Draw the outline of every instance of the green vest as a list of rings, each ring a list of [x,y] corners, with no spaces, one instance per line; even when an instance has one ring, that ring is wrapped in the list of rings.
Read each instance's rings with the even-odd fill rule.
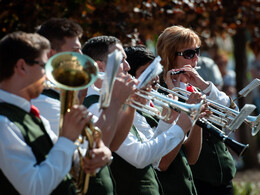
[[[104,166],[96,175],[95,177],[90,177],[89,183],[89,187],[87,193],[87,195],[92,195],[90,194],[97,195],[111,195],[115,194],[114,189],[114,180],[113,182],[111,171],[109,166]]]
[[[126,161],[118,155],[115,153],[113,154],[114,158],[112,164],[110,165],[114,178],[116,182],[116,190],[118,195],[135,195],[139,194],[146,195],[156,195],[163,194],[162,189],[159,183],[156,173],[151,165],[149,165],[143,169],[139,169],[133,166]],[[133,125],[130,131],[132,133],[140,140],[140,136]]]
[[[87,195],[92,195],[90,194],[97,195],[112,195],[116,193],[114,191],[115,187],[115,183],[109,166],[104,166],[96,175],[95,177],[90,177],[89,186],[87,193]],[[85,106],[88,108],[93,104],[98,102],[99,98],[99,95],[90,95],[85,98],[83,104]]]
[[[157,127],[158,123],[158,119],[155,118],[148,114],[144,112],[136,111],[143,116],[144,118],[145,116],[146,121],[150,126],[151,128],[156,127]]]
[[[196,195],[197,193],[193,179],[192,172],[186,157],[182,148],[181,148],[179,152],[174,160],[166,171],[160,172],[162,171],[156,171],[160,182],[162,186],[164,194],[167,195],[177,194],[186,195]],[[145,117],[148,124],[152,127],[156,127],[158,123],[156,119],[145,113],[143,113],[137,112],[139,113]]]
[[[89,95],[91,96],[86,96],[88,97],[84,98],[83,105],[87,108],[89,108],[92,104],[97,103],[99,99],[99,95]]]
[[[165,195],[197,195],[197,193],[193,179],[192,172],[182,147],[172,163],[170,165],[166,171],[157,171],[158,177],[160,181],[164,191]]]
[[[235,164],[233,159],[230,153],[226,147],[224,143],[208,133],[207,130],[203,129],[203,140],[202,149],[198,160],[196,164],[192,166],[191,166],[193,174],[194,179],[210,183],[210,184],[215,186],[224,185],[230,182],[233,178],[235,174],[236,170]]]
[[[20,108],[10,104],[6,103],[0,103],[0,115],[6,116],[12,122],[19,128],[21,132],[24,137],[26,143],[31,147],[37,161],[37,164],[40,164],[46,157],[53,146],[53,144],[43,125],[42,121],[33,115],[30,114]],[[63,180],[52,193],[53,195],[56,194],[58,195],[63,194],[76,194],[75,187],[69,174],[67,174]],[[0,188],[1,194],[19,194],[5,176],[1,170],[0,172]]]

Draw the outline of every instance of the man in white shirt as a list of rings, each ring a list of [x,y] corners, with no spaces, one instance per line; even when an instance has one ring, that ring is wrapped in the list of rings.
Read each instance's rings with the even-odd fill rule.
[[[100,148],[94,148],[91,152],[95,158],[89,159],[86,163],[86,169],[90,174],[96,169],[105,165],[111,160],[111,152],[109,149],[110,144],[114,137],[114,133],[118,123],[118,119],[121,114],[122,110],[122,106],[128,96],[133,93],[135,89],[134,85],[137,84],[137,80],[129,80],[129,77],[121,76],[115,80],[115,87],[121,89],[121,94],[116,91],[112,94],[110,107],[106,109],[102,112],[102,117],[98,120],[94,120],[98,122],[94,124],[102,130],[102,138],[100,142]],[[65,18],[51,18],[45,22],[38,28],[37,33],[45,37],[50,41],[51,45],[51,49],[48,55],[49,58],[56,54],[63,52],[76,52],[81,53],[81,46],[80,39],[82,35],[83,31],[80,25],[72,21]],[[33,100],[33,104],[37,106],[44,117],[50,121],[51,127],[54,131],[57,136],[59,133],[59,127],[60,111],[59,90],[51,89],[45,89],[41,95],[37,99]],[[80,91],[84,92],[85,90]],[[82,99],[79,100],[82,102]]]
[[[161,158],[175,148],[183,139],[185,135],[191,127],[191,123],[189,118],[185,113],[181,113],[176,124],[166,131],[165,130],[169,128],[169,125],[161,123],[158,128],[162,133],[157,136],[152,138],[148,140],[140,131],[133,126],[133,129],[127,135],[124,141],[115,152],[116,160],[115,157],[111,165],[113,175],[117,183],[117,194],[136,194],[146,193],[159,194],[159,189],[158,184],[155,180],[155,176],[149,164],[158,164]],[[124,59],[123,67],[119,71],[126,73],[130,68],[126,60],[126,56],[121,43],[117,38],[109,36],[98,36],[100,37],[95,37],[87,41],[82,48],[83,53],[93,58],[98,63],[100,71],[104,71],[107,59],[107,55],[117,49],[123,53]],[[143,171],[147,169],[150,178],[146,181],[150,189],[146,188],[142,185],[138,186],[140,181],[147,179]],[[132,124],[132,119],[138,117],[135,113],[135,109],[128,107],[128,109],[132,109],[132,113],[131,118],[124,120],[125,124]],[[135,178],[132,180],[131,176],[125,173],[125,171],[130,171],[132,175],[141,175],[141,177]],[[131,180],[135,183],[127,187],[123,184]],[[100,88],[102,81],[95,82],[96,87]],[[118,155],[122,162],[122,158],[127,164],[118,163]],[[96,110],[96,103],[89,108],[89,110]],[[97,92],[88,90],[88,97],[91,93],[95,94]],[[117,178],[120,176],[125,175],[126,177]],[[97,115],[100,113],[94,112],[92,113]]]
[[[43,37],[37,34],[29,34],[22,32],[15,32],[5,36],[0,42],[0,107],[1,105],[0,123],[0,194],[49,194],[52,192],[54,194],[75,194],[75,190],[72,182],[68,174],[71,167],[71,160],[76,147],[74,143],[82,129],[91,118],[85,108],[81,106],[74,106],[69,113],[65,114],[62,132],[59,138],[51,131],[48,121],[41,116],[30,114],[31,100],[39,95],[42,91],[45,78],[45,72],[44,67],[48,59],[47,54],[50,48],[49,41]]]
[[[81,46],[80,39],[83,33],[83,30],[81,26],[74,22],[65,18],[51,18],[43,23],[42,25],[37,28],[37,33],[43,36],[49,40],[51,44],[51,48],[48,54],[48,58],[49,58],[58,53],[63,52],[77,52],[81,53]],[[33,100],[33,104],[38,108],[43,116],[49,121],[51,125],[51,129],[53,130],[56,135],[58,135],[59,131],[60,106],[59,95],[59,89],[44,89],[42,94],[37,98]]]

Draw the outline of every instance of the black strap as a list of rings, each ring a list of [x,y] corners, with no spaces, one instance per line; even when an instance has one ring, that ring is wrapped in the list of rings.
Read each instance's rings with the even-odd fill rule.
[[[145,117],[146,121],[150,126],[151,128],[156,127],[157,127],[158,123],[158,119],[155,118],[150,115],[145,113],[146,112],[142,112],[138,110],[137,111],[138,113],[144,117]]]
[[[99,98],[99,95],[92,95],[88,96],[84,99],[83,104],[85,106],[88,108],[93,104],[98,102]]]
[[[51,89],[44,89],[42,93],[42,94],[55,99],[60,100],[60,96],[59,93]]]

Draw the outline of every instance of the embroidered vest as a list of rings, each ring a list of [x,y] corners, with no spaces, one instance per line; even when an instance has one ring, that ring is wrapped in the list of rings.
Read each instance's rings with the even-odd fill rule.
[[[42,121],[33,115],[26,112],[18,107],[10,104],[4,103],[0,103],[0,115],[6,116],[9,120],[13,122],[20,130],[24,138],[26,143],[31,147],[34,154],[36,158],[37,162],[36,164],[40,164],[45,159],[53,145],[53,144],[43,125]],[[63,180],[52,193],[53,195],[55,194],[59,195],[60,194],[75,194],[75,187],[69,174],[68,173]],[[5,176],[0,169],[0,191],[6,194],[19,194]]]

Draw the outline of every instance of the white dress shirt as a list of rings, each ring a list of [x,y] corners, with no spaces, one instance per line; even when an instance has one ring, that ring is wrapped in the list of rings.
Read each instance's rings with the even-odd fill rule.
[[[155,137],[153,135],[151,139],[147,139],[141,131],[137,129],[138,133],[143,141],[141,143],[137,137],[130,132],[124,141],[116,152],[117,154],[129,163],[137,168],[143,168],[151,164],[156,168],[158,168],[161,158],[167,154],[177,146],[184,138],[184,133],[180,126],[175,124],[170,127],[167,131],[161,130],[162,133]],[[161,128],[158,124],[157,128]]]
[[[203,89],[203,93],[206,94],[207,94],[207,99],[209,99],[216,102],[217,103],[221,104],[227,107],[229,107],[231,103],[230,100],[230,98],[223,92],[218,90],[216,86],[211,82],[209,82],[210,84],[204,91]]]
[[[201,92],[206,95],[206,99],[211,100],[215,102],[223,105],[227,107],[229,107],[231,103],[229,96],[228,96],[223,92],[219,90],[218,89],[212,82],[208,81],[210,85],[205,89]],[[188,84],[186,84],[182,82],[180,82],[180,88],[182,88],[186,90],[186,88]],[[236,107],[236,111],[238,108],[239,107]]]
[[[158,127],[154,130],[148,125],[143,116],[136,112],[135,115],[134,124],[138,126],[137,130],[143,142],[140,142],[137,137],[132,134],[133,133],[128,133],[127,137],[116,152],[120,156],[129,163],[137,168],[143,168],[149,165],[149,164],[153,164],[154,167],[158,167],[160,161],[162,157],[168,153],[178,145],[184,137],[184,133],[182,129],[178,125],[174,125],[170,124],[170,125],[163,123],[164,122],[159,123]],[[98,110],[98,105],[97,103],[90,106],[88,110],[92,112],[94,115],[99,116],[100,112]],[[90,87],[88,90],[87,96],[99,93]],[[171,127],[167,132],[165,129]],[[156,132],[157,137],[154,137]],[[146,135],[142,134],[143,131]]]
[[[59,128],[60,110],[60,101],[56,99],[52,98],[42,94],[40,94],[40,96],[35,99],[34,99],[31,101],[33,105],[35,105],[39,110],[41,115],[49,121],[51,128],[58,137],[59,133]]]
[[[182,129],[178,125],[174,124],[168,124],[160,120],[160,121],[155,131],[147,128],[147,125],[143,125],[145,120],[143,116],[136,114],[135,117],[135,122],[139,124],[136,125],[140,128],[137,130],[143,142],[141,142],[130,132],[125,140],[116,152],[120,156],[125,160],[134,166],[138,168],[143,168],[149,164],[153,164],[154,168],[158,169],[160,159],[176,147],[184,138],[184,133]],[[226,106],[230,106],[230,99],[225,93],[221,92],[211,83],[206,92],[209,93],[208,98],[220,103]],[[186,87],[185,83],[180,83],[182,88]]]
[[[6,117],[0,114],[0,169],[19,193],[29,195],[43,195],[50,194],[62,180],[66,174],[70,171],[72,158],[74,152],[76,148],[76,145],[68,139],[64,137],[57,137],[50,128],[48,121],[41,116],[43,122],[50,137],[54,144],[45,160],[38,165],[36,165],[36,159],[31,148],[27,145],[19,128]],[[0,90],[0,101],[12,104],[17,106],[28,112],[29,112],[31,104],[30,102],[20,97],[2,90]]]
[[[136,128],[137,129],[139,130],[145,135],[146,139],[151,139],[153,137],[155,129],[157,128],[153,127],[155,128],[151,128],[149,124],[147,123],[146,118],[137,112],[135,114],[134,121],[133,123]]]
[[[94,118],[94,121],[96,121],[99,116],[100,116],[101,112],[99,109],[99,104],[98,102],[93,104],[88,108],[89,113],[90,111],[94,116],[98,116]],[[87,97],[91,95],[100,95],[99,92],[94,89],[93,90],[92,84],[88,89],[87,93]]]

